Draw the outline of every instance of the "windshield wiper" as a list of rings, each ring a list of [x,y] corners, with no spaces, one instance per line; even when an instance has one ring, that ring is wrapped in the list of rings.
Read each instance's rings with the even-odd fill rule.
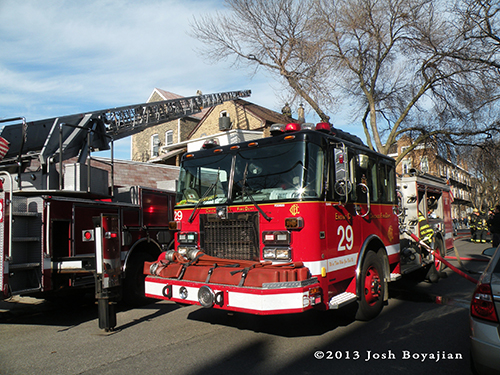
[[[217,185],[219,180],[220,168],[219,168],[217,173],[217,177],[215,182],[207,189],[203,196],[199,199],[192,212],[188,220],[189,224],[190,222],[191,224],[195,217],[198,210],[200,204]]]
[[[242,197],[242,201],[244,200],[245,194],[249,197],[251,201],[256,208],[262,215],[267,221],[271,221],[273,219],[270,217],[262,210],[253,197],[251,193],[246,194],[246,188],[245,190],[246,185],[246,181],[248,172],[248,162],[245,167],[243,179],[241,181],[241,186],[242,192],[241,190]]]

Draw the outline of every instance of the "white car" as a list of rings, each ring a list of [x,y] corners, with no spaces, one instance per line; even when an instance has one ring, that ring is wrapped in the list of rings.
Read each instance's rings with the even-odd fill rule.
[[[470,309],[471,369],[474,374],[500,374],[500,323],[499,319],[500,303],[500,246],[496,249],[487,249],[483,254],[488,255],[493,254],[491,259],[480,278],[473,295]]]

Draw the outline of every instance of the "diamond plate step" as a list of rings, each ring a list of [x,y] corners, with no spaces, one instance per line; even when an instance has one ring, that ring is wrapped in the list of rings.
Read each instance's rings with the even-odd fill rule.
[[[396,281],[400,279],[403,276],[399,273],[391,273],[390,276],[390,282]]]
[[[356,294],[348,292],[344,292],[333,297],[330,299],[329,304],[330,309],[338,309],[357,300],[357,298]]]

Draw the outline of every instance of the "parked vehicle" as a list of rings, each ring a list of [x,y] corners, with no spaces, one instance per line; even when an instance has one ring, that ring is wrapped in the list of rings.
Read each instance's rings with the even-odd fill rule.
[[[489,375],[500,374],[500,322],[499,318],[500,304],[500,246],[494,253],[489,263],[480,278],[473,295],[470,310],[471,368],[474,374]],[[492,252],[492,249],[486,250]]]

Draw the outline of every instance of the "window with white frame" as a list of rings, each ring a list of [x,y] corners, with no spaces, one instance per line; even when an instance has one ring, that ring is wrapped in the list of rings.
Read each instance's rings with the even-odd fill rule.
[[[165,134],[165,144],[166,146],[174,144],[173,143],[173,130],[167,130]]]
[[[407,175],[412,167],[412,160],[410,159],[405,159],[401,161],[402,165],[402,173]]]
[[[151,137],[151,157],[155,157],[159,156],[160,139],[158,134],[153,134]]]
[[[420,168],[422,172],[427,173],[429,172],[429,163],[428,158],[427,156],[423,156],[421,159],[420,164]]]

